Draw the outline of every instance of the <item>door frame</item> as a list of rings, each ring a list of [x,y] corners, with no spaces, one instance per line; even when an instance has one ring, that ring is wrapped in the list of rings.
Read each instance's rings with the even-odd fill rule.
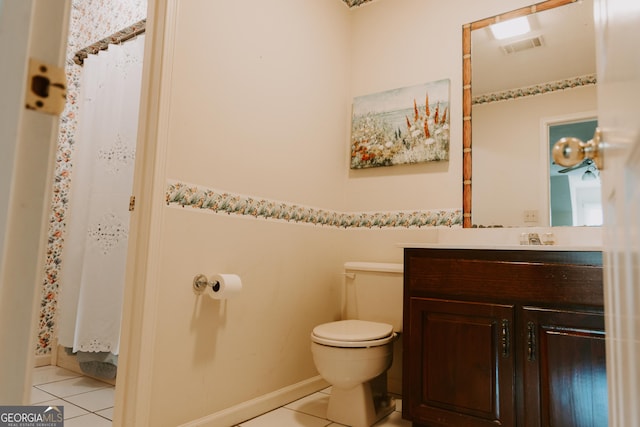
[[[160,231],[164,216],[166,184],[165,172],[167,139],[166,125],[170,111],[169,98],[163,91],[169,84],[171,78],[172,50],[177,6],[175,1],[159,2],[149,0],[148,5],[145,38],[141,95],[133,188],[135,207],[131,215],[123,305],[122,327],[113,419],[114,426],[138,426],[149,425],[152,412],[151,399],[153,388],[154,354],[157,328],[158,272],[162,234]]]
[[[0,49],[3,59],[0,69],[6,78],[1,82],[3,94],[9,94],[2,104],[0,119],[2,138],[3,167],[0,194],[0,224],[3,248],[0,248],[0,344],[0,403],[5,404],[26,404],[30,402],[32,373],[35,359],[35,346],[37,334],[37,314],[42,296],[50,202],[52,193],[59,120],[59,116],[26,109],[25,94],[27,89],[29,57],[64,69],[71,5],[71,0],[22,0],[3,2],[0,20],[5,37],[0,38]]]

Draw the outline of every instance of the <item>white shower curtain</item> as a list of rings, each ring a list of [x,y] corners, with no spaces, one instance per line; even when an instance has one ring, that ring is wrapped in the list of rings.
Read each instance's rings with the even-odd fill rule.
[[[139,37],[119,45],[113,45],[96,55],[91,55],[85,60],[81,78],[76,149],[73,158],[66,236],[62,253],[58,326],[58,343],[77,352],[107,352],[117,355],[119,351],[120,328],[129,224],[128,206],[132,188],[141,83],[144,36]]]

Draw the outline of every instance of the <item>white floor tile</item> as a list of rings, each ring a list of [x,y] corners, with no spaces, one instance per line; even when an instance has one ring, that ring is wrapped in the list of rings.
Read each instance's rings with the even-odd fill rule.
[[[65,397],[109,387],[114,387],[109,384],[100,381],[85,377],[78,377],[46,384],[38,385],[37,388],[41,390],[59,397]]]
[[[284,408],[280,408],[261,416],[240,424],[240,427],[324,427],[330,425],[330,421]]]
[[[403,419],[400,412],[392,412],[389,416],[384,418],[374,425],[376,427],[410,427],[412,426],[411,422]]]
[[[66,427],[112,427],[112,422],[106,419],[94,414],[89,414],[65,420],[64,425]]]
[[[65,427],[112,427],[114,408],[115,386],[82,376],[59,367],[48,366],[35,369],[33,377],[34,381],[31,397],[31,404],[58,406],[64,406],[65,418]],[[328,387],[320,391],[290,403],[285,406],[258,417],[241,423],[236,427],[347,427],[326,419],[326,415],[331,387]],[[396,410],[389,416],[377,423],[375,427],[411,427],[411,423],[401,418],[402,401],[399,397],[396,401]]]
[[[39,367],[34,369],[32,377],[32,385],[39,385],[57,381],[64,380],[71,378],[81,377],[82,375],[66,369],[57,366],[53,366],[52,365]]]
[[[64,418],[65,420],[83,415],[89,414],[89,412],[64,400],[60,399],[53,400],[47,401],[37,404],[39,405],[56,406],[64,406]]]
[[[112,406],[111,408],[103,409],[105,410],[96,411],[96,415],[97,414],[110,420],[113,420],[114,413],[114,409]]]
[[[329,398],[328,394],[318,392],[295,401],[289,404],[285,405],[285,407],[292,410],[301,412],[321,418],[326,419]]]
[[[115,392],[115,387],[108,387],[67,397],[64,399],[91,412],[95,412],[101,410],[112,407],[114,406]]]
[[[30,398],[30,404],[38,404],[45,401],[56,399],[57,396],[50,394],[35,387],[32,387]]]

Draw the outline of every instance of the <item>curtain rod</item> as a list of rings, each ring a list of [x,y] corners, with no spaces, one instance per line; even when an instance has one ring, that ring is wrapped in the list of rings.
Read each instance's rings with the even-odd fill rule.
[[[119,44],[135,37],[140,34],[144,33],[146,28],[146,19],[143,19],[130,26],[96,42],[76,52],[73,59],[76,64],[83,65],[84,60],[88,57],[89,54],[97,54],[99,51],[108,49],[109,44]]]

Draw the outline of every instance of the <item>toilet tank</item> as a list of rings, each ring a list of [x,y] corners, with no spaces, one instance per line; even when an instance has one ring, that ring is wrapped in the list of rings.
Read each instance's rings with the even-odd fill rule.
[[[403,263],[350,262],[344,264],[345,274],[344,301],[343,309],[345,319],[355,319],[366,320],[391,324],[396,332],[401,332],[403,319]]]

